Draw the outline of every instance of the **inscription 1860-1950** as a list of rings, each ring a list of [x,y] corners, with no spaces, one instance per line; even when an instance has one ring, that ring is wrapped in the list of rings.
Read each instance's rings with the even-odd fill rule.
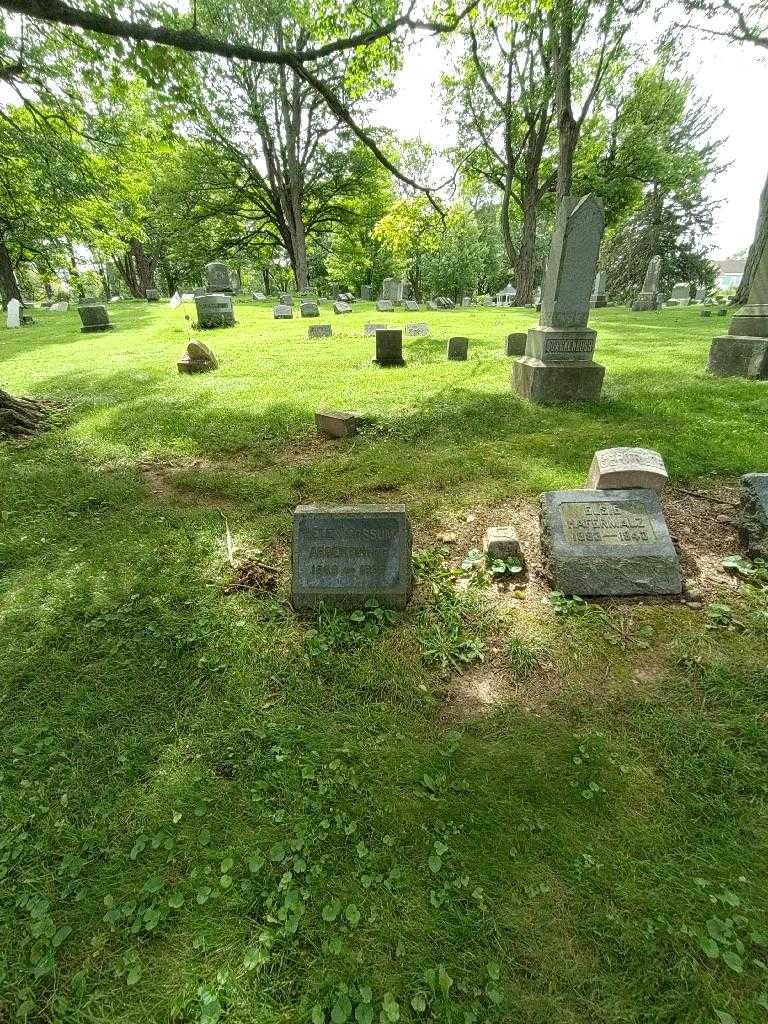
[[[630,502],[594,501],[563,503],[560,508],[565,538],[571,544],[586,544],[593,543],[613,545],[649,545],[655,543],[656,537],[648,512],[641,502]]]

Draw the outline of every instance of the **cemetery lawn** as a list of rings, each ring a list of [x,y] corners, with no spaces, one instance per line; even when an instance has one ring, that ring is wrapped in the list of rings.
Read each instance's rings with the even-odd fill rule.
[[[0,444],[0,1017],[1,1021],[272,1024],[421,1021],[550,1024],[747,1024],[768,1020],[768,600],[763,590],[721,572],[722,558],[739,550],[729,508],[739,473],[768,470],[768,384],[705,377],[709,341],[728,321],[686,309],[640,314],[612,308],[594,311],[598,359],[607,366],[604,401],[594,408],[544,409],[525,405],[511,393],[503,336],[533,323],[533,311],[473,310],[386,315],[360,303],[349,316],[330,316],[334,338],[307,342],[308,320],[273,322],[269,304],[238,303],[238,327],[204,334],[222,364],[215,373],[183,378],[175,372],[186,338],[182,311],[132,302],[110,305],[115,332],[81,336],[78,315],[35,311],[35,327],[0,331],[0,386],[59,403],[59,427],[25,445]],[[582,486],[595,448],[639,444],[662,451],[671,477],[666,506],[701,608],[670,601],[552,603],[536,573],[519,599],[467,569],[462,590],[450,574],[490,524],[517,523],[532,559],[535,497],[543,489]],[[406,502],[414,520],[418,587],[408,611],[298,618],[287,603],[290,512],[300,502]],[[378,370],[362,323],[428,321],[432,337],[404,339],[406,368]],[[312,415],[317,408],[358,409],[374,422],[356,437],[337,442],[317,438]],[[451,333],[470,337],[469,361],[446,363],[443,350]]]

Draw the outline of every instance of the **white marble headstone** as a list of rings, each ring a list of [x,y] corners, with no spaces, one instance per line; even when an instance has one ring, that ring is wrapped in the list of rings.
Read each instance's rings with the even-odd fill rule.
[[[7,328],[17,328],[21,326],[21,303],[16,298],[12,298],[8,303],[7,308]]]
[[[173,295],[169,301],[169,305],[171,309],[177,309],[182,303],[182,297],[177,290]]]

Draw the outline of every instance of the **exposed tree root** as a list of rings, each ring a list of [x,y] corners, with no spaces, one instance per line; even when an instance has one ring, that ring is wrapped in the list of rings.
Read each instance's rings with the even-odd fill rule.
[[[45,403],[34,399],[23,397],[14,397],[0,388],[0,437],[12,438],[29,436],[46,429],[50,426],[50,410]]]

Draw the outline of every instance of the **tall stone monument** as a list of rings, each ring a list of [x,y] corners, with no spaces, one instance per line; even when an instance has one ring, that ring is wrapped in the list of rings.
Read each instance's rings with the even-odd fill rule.
[[[397,304],[403,301],[403,280],[392,278],[384,278],[382,285],[382,299],[390,301]]]
[[[233,294],[234,290],[230,272],[227,266],[221,262],[215,261],[208,264],[205,269],[206,273],[207,289],[208,293],[218,293]]]
[[[642,289],[637,299],[633,302],[631,307],[632,311],[654,311],[660,309],[660,300],[658,292],[658,284],[661,260],[659,256],[654,256],[650,261],[647,269]]]
[[[606,286],[607,276],[606,271],[599,271],[596,276],[590,304],[594,308],[603,308],[608,306],[607,299]]]
[[[710,348],[709,361],[709,371],[716,376],[740,376],[755,379],[768,379],[768,244],[764,244],[763,251],[755,262],[750,284],[747,304],[739,309],[731,320],[728,335],[715,337]]]
[[[558,211],[544,283],[539,325],[528,331],[525,355],[513,363],[513,387],[522,397],[539,404],[558,404],[596,401],[600,395],[605,368],[592,360],[597,333],[587,327],[590,304],[604,222],[603,202],[593,194],[582,198],[568,197],[562,198]]]

